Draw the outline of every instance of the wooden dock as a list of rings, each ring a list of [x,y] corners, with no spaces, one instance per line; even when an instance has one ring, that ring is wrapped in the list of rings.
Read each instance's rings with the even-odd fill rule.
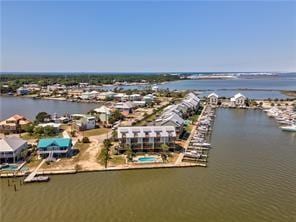
[[[36,182],[47,181],[49,180],[48,176],[47,178],[38,176],[36,177],[35,177],[37,173],[40,168],[46,161],[46,159],[43,159],[41,163],[36,167],[34,171],[29,174],[24,180],[25,183]]]

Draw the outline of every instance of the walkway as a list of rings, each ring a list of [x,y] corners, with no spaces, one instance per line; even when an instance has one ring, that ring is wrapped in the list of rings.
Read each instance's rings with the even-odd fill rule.
[[[37,173],[40,167],[45,163],[46,159],[43,159],[41,163],[34,169],[34,171],[25,178],[24,182],[31,182],[33,180]]]

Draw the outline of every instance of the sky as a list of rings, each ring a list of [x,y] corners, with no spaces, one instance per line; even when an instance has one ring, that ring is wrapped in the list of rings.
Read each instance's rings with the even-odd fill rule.
[[[141,1],[111,1],[107,2],[99,1],[1,1],[1,72],[183,72],[240,71],[274,71],[289,72],[296,71],[296,1],[156,1],[145,2]]]

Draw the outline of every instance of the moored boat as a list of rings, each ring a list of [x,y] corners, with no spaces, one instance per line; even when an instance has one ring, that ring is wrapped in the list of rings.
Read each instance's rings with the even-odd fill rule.
[[[295,124],[288,126],[284,126],[280,127],[283,131],[296,132],[296,124]]]

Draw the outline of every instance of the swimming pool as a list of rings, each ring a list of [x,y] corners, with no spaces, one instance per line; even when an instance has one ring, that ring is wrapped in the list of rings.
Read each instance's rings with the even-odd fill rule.
[[[157,162],[157,158],[155,157],[139,157],[137,160],[138,163],[152,163]]]
[[[2,166],[0,170],[3,171],[14,171],[18,169],[19,165],[15,164],[7,164],[9,165]],[[21,171],[25,171],[29,169],[27,166],[23,166],[20,170]]]

